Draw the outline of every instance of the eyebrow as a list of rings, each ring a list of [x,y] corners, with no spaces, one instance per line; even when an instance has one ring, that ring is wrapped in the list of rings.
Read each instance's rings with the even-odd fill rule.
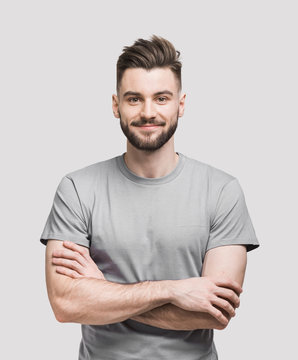
[[[123,97],[130,96],[142,96],[142,94],[138,92],[128,91],[126,91],[123,95]],[[160,91],[153,94],[155,96],[161,95],[163,94],[167,94],[173,96],[173,93],[171,91],[167,90],[162,90],[164,91]]]

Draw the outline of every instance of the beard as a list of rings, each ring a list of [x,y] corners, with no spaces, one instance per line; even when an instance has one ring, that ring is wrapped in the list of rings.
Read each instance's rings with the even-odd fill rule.
[[[128,141],[136,148],[148,152],[152,152],[157,150],[163,146],[174,134],[178,126],[178,111],[176,117],[176,121],[170,124],[168,130],[162,132],[156,137],[150,130],[146,135],[140,136],[136,134],[129,129],[129,126],[122,121],[120,112],[119,111],[120,123],[121,128]],[[142,126],[148,124],[156,125],[165,126],[165,122],[148,121],[145,119],[141,119],[140,121],[131,123],[131,126]]]

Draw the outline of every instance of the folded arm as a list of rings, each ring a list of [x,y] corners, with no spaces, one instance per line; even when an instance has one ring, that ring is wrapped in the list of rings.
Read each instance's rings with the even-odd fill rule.
[[[166,329],[181,330],[208,329],[224,329],[227,325],[231,317],[231,316],[227,311],[220,309],[223,315],[226,319],[226,323],[221,322],[208,313],[187,311],[171,304],[166,304],[147,312],[139,315],[132,318],[132,319],[148,325],[154,326]],[[223,246],[212,249],[207,252],[204,260],[202,276],[216,278],[226,278],[234,280],[242,287],[246,268],[247,254],[245,246],[239,245],[233,245],[229,246]]]
[[[52,259],[54,251],[59,256],[59,251],[66,251],[61,240],[49,240],[47,244],[46,253],[46,276],[48,296],[56,318],[60,322],[72,322],[86,324],[101,325],[124,321],[128,318],[150,310],[169,302],[170,297],[167,285],[167,281],[158,282],[151,282],[147,281],[134,284],[121,284],[108,281],[103,278],[95,278],[87,277],[71,278],[56,271],[56,267],[53,263]],[[77,245],[81,254],[68,250],[77,257],[78,261],[84,262],[84,256],[90,254],[88,249]]]
[[[90,256],[87,248],[71,243],[54,240],[50,240],[47,245],[46,258],[46,273],[49,298],[57,320],[61,322],[73,322],[100,325],[123,321],[130,318],[157,327],[178,330],[189,330],[201,328],[221,328],[227,325],[230,316],[234,315],[234,308],[240,304],[238,294],[242,291],[241,286],[228,273],[234,274],[235,269],[225,268],[225,276],[222,276],[222,267],[218,266],[219,261],[217,252],[211,250],[207,253],[204,264],[203,277],[196,277],[180,280],[148,281],[132,284],[120,284],[107,281]],[[228,252],[231,261],[235,257],[240,258],[240,251],[232,250]]]
[[[227,326],[221,322],[208,313],[202,312],[188,311],[180,308],[172,304],[166,304],[152,310],[136,316],[131,318],[133,320],[149,325],[157,327],[164,329],[175,330],[184,330],[207,329],[223,329]],[[226,324],[230,318],[229,314],[225,312]]]

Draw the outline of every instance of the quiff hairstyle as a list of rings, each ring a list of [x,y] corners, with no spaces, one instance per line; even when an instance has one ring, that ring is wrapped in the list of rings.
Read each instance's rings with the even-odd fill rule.
[[[117,63],[117,93],[119,93],[122,78],[125,70],[131,68],[141,68],[149,70],[155,68],[170,68],[176,77],[177,81],[178,81],[179,91],[181,90],[181,72],[182,64],[179,60],[180,52],[174,48],[173,44],[164,38],[152,35],[151,40],[137,39],[132,46],[125,46],[122,53],[119,57]]]

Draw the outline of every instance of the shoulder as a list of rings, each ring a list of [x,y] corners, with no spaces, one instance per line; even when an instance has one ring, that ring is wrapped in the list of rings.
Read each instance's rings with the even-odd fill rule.
[[[188,157],[187,157],[188,171],[187,176],[192,179],[191,182],[191,186],[199,186],[200,192],[207,202],[210,216],[213,217],[218,203],[221,199],[225,201],[225,199],[237,199],[243,196],[242,190],[237,178],[229,172],[212,165],[211,164]]]
[[[101,178],[105,177],[109,171],[111,171],[115,166],[116,161],[116,157],[111,158],[97,162],[72,171],[64,175],[64,178],[67,178],[77,184],[81,184],[90,185],[96,182]]]
[[[64,175],[61,180],[59,186],[62,191],[75,192],[82,202],[87,205],[92,204],[96,195],[106,184],[111,173],[115,172],[116,162],[116,157],[114,157],[109,159],[97,162],[83,167],[69,172]]]
[[[218,188],[219,189],[223,187],[232,181],[237,180],[235,176],[228,172],[224,170],[214,166],[210,164],[184,155],[186,157],[189,169],[197,176],[205,180],[208,185],[214,190]]]

